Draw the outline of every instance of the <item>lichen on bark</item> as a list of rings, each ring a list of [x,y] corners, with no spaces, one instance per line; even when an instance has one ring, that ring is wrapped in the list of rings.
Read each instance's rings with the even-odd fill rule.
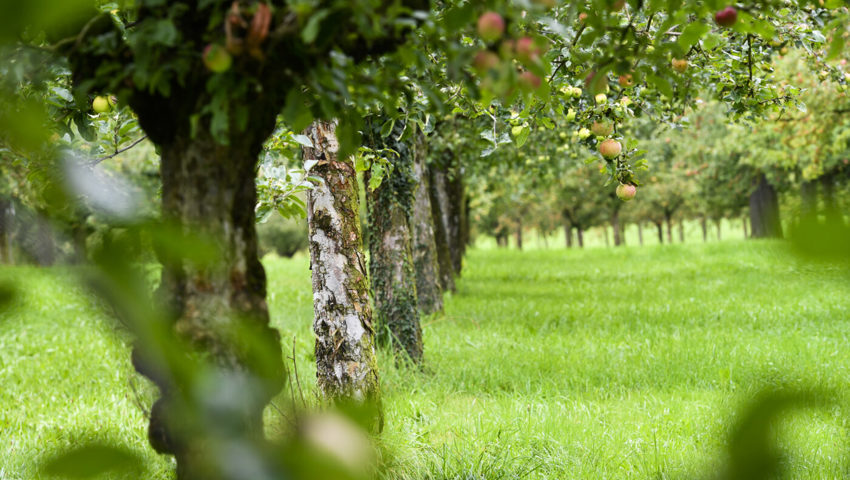
[[[369,403],[375,407],[374,429],[379,431],[383,423],[380,411],[380,393],[368,283],[359,220],[359,201],[357,179],[351,158],[337,158],[338,146],[335,134],[335,125],[331,122],[316,121],[304,132],[314,146],[304,148],[304,162],[315,162],[309,173],[320,180],[308,195],[308,216],[314,307],[313,329],[316,336],[315,350],[317,366],[317,386],[322,396],[330,401],[350,400]]]

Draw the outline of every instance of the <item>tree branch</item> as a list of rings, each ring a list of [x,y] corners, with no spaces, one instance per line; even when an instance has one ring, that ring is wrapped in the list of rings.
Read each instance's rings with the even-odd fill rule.
[[[132,143],[128,146],[119,150],[116,150],[113,154],[102,157],[92,160],[89,164],[90,166],[94,166],[104,161],[115,157],[133,148],[140,143],[149,137],[145,135],[140,138]]]

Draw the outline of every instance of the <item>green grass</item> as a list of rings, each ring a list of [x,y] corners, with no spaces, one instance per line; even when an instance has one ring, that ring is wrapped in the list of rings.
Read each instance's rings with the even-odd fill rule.
[[[766,387],[824,388],[841,400],[819,409],[796,412],[771,433],[787,454],[786,467],[793,478],[844,478],[850,461],[847,438],[850,359],[846,352],[850,330],[850,279],[837,270],[821,269],[786,257],[780,244],[748,241],[578,250],[472,250],[456,295],[447,295],[446,314],[425,319],[426,367],[421,373],[395,368],[385,352],[381,355],[387,426],[382,436],[382,464],[387,478],[467,479],[507,479],[694,478],[716,469],[736,410]],[[2,276],[21,279],[27,292],[20,305],[0,323],[0,479],[34,478],[32,458],[86,436],[109,436],[137,448],[145,447],[145,422],[128,386],[132,375],[124,342],[101,317],[94,302],[78,291],[67,274],[58,277],[30,267],[3,270]],[[314,380],[311,331],[312,299],[307,258],[300,256],[290,260],[266,258],[272,321],[281,331],[287,357],[294,351],[301,383],[309,389]],[[150,452],[150,478],[168,478],[169,461]]]

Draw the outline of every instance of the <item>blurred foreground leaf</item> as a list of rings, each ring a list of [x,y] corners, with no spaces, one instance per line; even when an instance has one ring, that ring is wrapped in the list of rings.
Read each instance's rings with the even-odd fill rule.
[[[65,452],[51,459],[43,465],[43,472],[48,475],[64,478],[81,479],[95,477],[107,473],[134,475],[142,473],[142,459],[138,454],[127,449],[106,444],[92,443]]]

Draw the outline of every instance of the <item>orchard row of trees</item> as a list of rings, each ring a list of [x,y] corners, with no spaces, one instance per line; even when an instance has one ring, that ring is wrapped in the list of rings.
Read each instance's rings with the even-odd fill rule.
[[[771,60],[789,46],[807,52],[801,63],[846,86],[839,60],[846,40],[847,9],[838,1],[761,2],[758,6],[730,6],[720,2],[425,0],[307,2],[232,0],[126,2],[41,0],[1,11],[2,95],[0,97],[5,194],[66,230],[80,258],[91,258],[95,272],[88,279],[136,335],[132,364],[160,388],[148,428],[152,446],[161,453],[175,455],[178,478],[255,478],[260,470],[268,479],[300,474],[297,451],[282,456],[263,436],[262,409],[281,388],[286,378],[278,333],[269,326],[265,274],[258,257],[255,224],[277,211],[286,216],[306,214],[309,225],[315,315],[317,387],[327,400],[379,405],[379,379],[373,346],[377,340],[393,344],[400,358],[422,361],[420,311],[439,310],[440,291],[450,289],[470,235],[469,214],[487,200],[495,233],[502,211],[521,225],[538,196],[566,196],[558,210],[578,231],[594,222],[599,210],[583,206],[582,199],[603,195],[617,213],[621,201],[595,182],[600,169],[625,199],[656,183],[661,204],[684,195],[665,179],[694,162],[679,159],[666,142],[645,151],[639,140],[652,134],[654,123],[683,124],[709,98],[721,103],[733,119],[770,118],[801,99],[776,77]],[[155,184],[158,212],[142,204],[102,166],[139,142],[152,145],[160,159]],[[357,172],[364,172],[371,262],[366,266],[359,220]],[[596,166],[574,161],[555,132],[576,129],[576,145],[594,152]],[[154,302],[140,277],[153,252],[163,267]],[[79,255],[94,216],[105,226],[98,247]],[[374,429],[380,427],[380,413],[366,422]],[[224,465],[237,450],[245,459]]]

